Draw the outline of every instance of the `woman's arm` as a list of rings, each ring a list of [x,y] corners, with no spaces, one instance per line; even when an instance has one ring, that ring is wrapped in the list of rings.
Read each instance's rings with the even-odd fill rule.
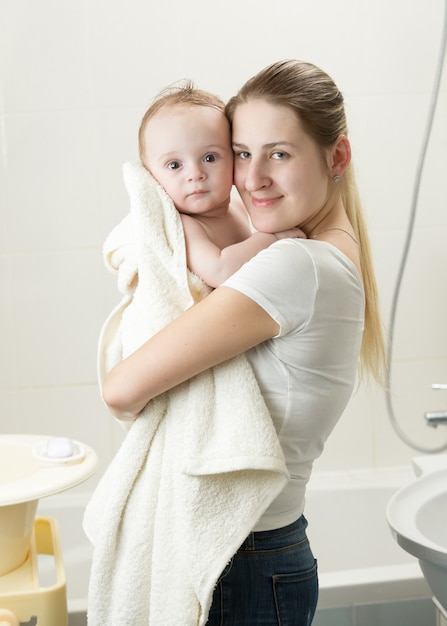
[[[156,334],[131,355],[116,366],[106,378],[103,389],[103,397],[110,410],[118,419],[133,420],[151,399],[219,363],[244,352],[248,349],[276,335],[279,330],[278,324],[257,304],[246,296],[231,288],[219,287],[199,303],[193,306]]]

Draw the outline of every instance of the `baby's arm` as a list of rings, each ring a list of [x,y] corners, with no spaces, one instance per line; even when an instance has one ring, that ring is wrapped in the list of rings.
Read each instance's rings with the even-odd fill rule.
[[[296,228],[274,234],[257,232],[252,234],[244,240],[221,249],[211,241],[202,225],[193,218],[182,216],[185,237],[187,260],[187,264],[190,270],[197,275],[207,284],[212,287],[217,287],[249,260],[262,250],[266,248],[279,239],[284,238],[305,238],[305,234],[300,229]]]

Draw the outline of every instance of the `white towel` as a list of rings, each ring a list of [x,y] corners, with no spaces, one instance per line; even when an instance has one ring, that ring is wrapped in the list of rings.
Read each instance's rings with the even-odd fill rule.
[[[84,530],[95,546],[90,580],[88,626],[201,626],[206,623],[215,584],[226,565],[260,517],[287,482],[288,473],[277,435],[254,376],[245,356],[239,356],[202,374],[151,401],[133,424],[87,506],[84,518]],[[118,284],[125,297],[105,322],[100,338],[98,354],[100,382],[112,367],[180,313],[208,294],[210,289],[187,270],[184,237],[180,218],[170,198],[139,162],[124,165],[125,182],[130,198],[131,212],[107,239],[104,252],[108,268],[118,273]]]

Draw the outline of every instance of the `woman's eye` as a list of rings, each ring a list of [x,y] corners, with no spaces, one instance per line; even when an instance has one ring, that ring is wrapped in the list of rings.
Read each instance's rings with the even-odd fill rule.
[[[244,160],[250,158],[250,153],[245,151],[239,151],[241,152],[236,152],[235,155],[238,158]]]
[[[203,161],[209,163],[213,162],[217,160],[217,158],[215,154],[208,154],[204,157]]]
[[[288,156],[285,152],[279,151],[274,151],[276,152],[272,153],[272,158],[279,160],[284,159]]]
[[[180,167],[180,163],[177,161],[172,161],[168,163],[167,166],[168,169],[175,170],[179,168]]]

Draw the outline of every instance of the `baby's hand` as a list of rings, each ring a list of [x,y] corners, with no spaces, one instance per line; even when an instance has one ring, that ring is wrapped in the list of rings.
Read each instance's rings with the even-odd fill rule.
[[[306,239],[307,238],[305,233],[300,229],[296,227],[297,228],[294,228],[274,233],[277,238],[277,239],[290,238],[302,238]]]

